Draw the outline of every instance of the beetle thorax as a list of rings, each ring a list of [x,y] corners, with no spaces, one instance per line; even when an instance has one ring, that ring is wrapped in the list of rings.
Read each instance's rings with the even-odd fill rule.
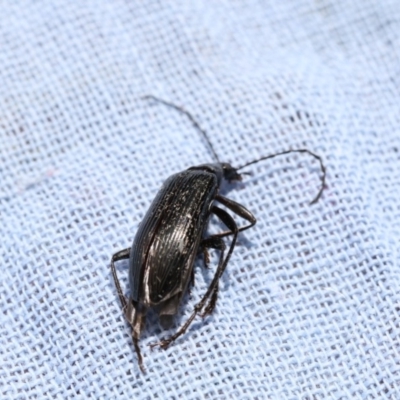
[[[189,170],[200,170],[208,172],[213,174],[217,176],[218,185],[220,185],[223,179],[229,181],[242,181],[242,176],[238,173],[236,168],[232,167],[230,163],[211,163],[209,164],[203,164],[189,168]]]

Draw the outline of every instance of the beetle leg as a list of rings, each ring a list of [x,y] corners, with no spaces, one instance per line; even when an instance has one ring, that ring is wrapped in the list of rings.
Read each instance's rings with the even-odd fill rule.
[[[111,263],[112,274],[114,279],[115,285],[117,289],[118,294],[123,310],[125,316],[128,308],[128,301],[129,301],[124,295],[118,278],[115,266],[115,262],[118,261],[125,259],[128,259],[130,254],[130,248],[127,248],[116,253],[112,256]]]
[[[218,236],[213,235],[207,238],[203,239],[200,244],[200,248],[203,253],[204,268],[209,269],[210,258],[208,249],[216,249],[221,251],[220,258],[220,262],[222,262],[226,246],[223,240]],[[204,317],[207,315],[212,313],[213,309],[215,308],[215,304],[217,299],[217,294],[214,296],[215,300],[213,301],[214,305],[210,308],[210,304],[206,306],[206,311],[200,316]],[[192,286],[194,286],[194,269],[192,269],[192,273],[191,282]],[[218,286],[216,290],[218,293]]]
[[[200,244],[200,250],[203,254],[203,258],[204,266],[207,270],[209,268],[210,258],[209,252],[208,249],[212,248],[216,249],[221,250],[221,248],[220,241],[218,240],[218,243],[214,244],[213,242],[214,238],[218,239],[220,238],[213,235],[207,238],[203,239],[201,243]],[[193,287],[195,283],[195,273],[194,269],[192,269],[190,282]],[[225,246],[225,245],[222,241],[222,245]]]
[[[144,373],[146,372],[144,367],[143,360],[140,349],[139,344],[139,339],[133,336],[133,341],[135,349],[138,359],[138,363],[141,371]]]
[[[209,247],[210,248],[216,249],[221,251],[219,265],[222,264],[226,247],[225,243],[221,237],[214,235],[210,237],[203,240],[201,244],[206,251]],[[212,313],[215,307],[218,298],[218,294],[219,286],[218,288],[218,281],[215,289],[211,295],[211,298],[209,302],[205,307],[200,317],[204,317]]]
[[[207,247],[201,244],[202,248],[203,255],[204,267],[208,269],[209,267],[210,258],[209,253]]]
[[[201,301],[194,307],[194,311],[182,327],[173,335],[169,339],[164,339],[157,343],[150,344],[151,347],[159,346],[165,349],[180,336],[184,334],[198,313],[200,314],[211,295],[210,307],[214,307],[215,305],[213,300],[217,298],[217,290],[218,282],[224,271],[225,270],[236,243],[238,232],[238,228],[234,220],[226,211],[215,206],[212,206],[211,212],[218,216],[221,220],[228,228],[233,236],[227,256],[223,259],[221,258],[216,272],[211,283]],[[206,309],[207,312],[208,307]]]
[[[216,195],[215,199],[228,208],[237,215],[249,222],[249,224],[245,226],[238,228],[238,232],[240,232],[248,229],[255,225],[257,221],[254,215],[242,205],[232,200],[227,198],[220,195]],[[216,234],[215,236],[223,237],[231,235],[234,232],[230,231],[227,231]]]
[[[127,312],[126,313],[126,317],[132,328],[132,337],[134,346],[138,359],[138,363],[140,368],[143,373],[145,373],[144,365],[143,364],[143,360],[139,346],[139,342],[140,334],[145,324],[146,310],[141,307],[137,302],[130,300],[128,304]]]
[[[114,279],[115,285],[117,289],[118,295],[122,306],[124,315],[132,327],[132,337],[134,345],[135,350],[137,354],[139,366],[143,374],[145,371],[143,364],[143,360],[140,349],[139,344],[139,340],[140,332],[144,324],[144,314],[142,310],[138,310],[137,304],[124,296],[116,271],[115,262],[129,258],[130,254],[130,248],[127,248],[116,253],[112,256],[111,263],[112,274]]]
[[[215,288],[211,296],[211,298],[209,302],[201,314],[200,314],[202,318],[204,318],[208,315],[209,315],[214,311],[218,297],[219,286],[218,283],[217,283]]]
[[[200,244],[200,248],[203,253],[204,267],[208,269],[209,268],[210,258],[208,250],[209,249],[211,248],[219,250],[224,250],[225,248],[225,244],[219,240],[219,235],[213,235],[209,237],[202,240]]]

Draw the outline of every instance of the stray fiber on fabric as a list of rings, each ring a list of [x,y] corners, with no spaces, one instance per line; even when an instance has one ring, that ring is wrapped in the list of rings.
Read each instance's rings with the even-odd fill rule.
[[[2,1],[0,23],[0,334],[0,399],[304,399],[400,399],[400,9],[398,1],[241,1],[209,2],[204,0],[157,2],[118,0],[70,2],[65,0],[37,1]],[[155,312],[150,312],[140,343],[147,373],[140,373],[129,326],[124,319],[110,271],[111,254],[131,245],[137,227],[164,180],[174,173],[213,160],[206,143],[186,118],[173,110],[142,98],[152,94],[188,109],[207,132],[221,160],[237,166],[261,156],[290,149],[306,148],[322,156],[327,169],[326,189],[317,205],[308,205],[319,189],[321,172],[317,162],[307,155],[292,154],[250,166],[243,182],[225,187],[224,194],[252,211],[258,220],[255,227],[241,234],[221,283],[215,312],[203,320],[198,316],[185,334],[165,351],[148,345],[172,334],[186,319],[212,279],[218,253],[213,253],[211,270],[205,270],[200,257],[196,263],[195,287],[185,297],[171,330],[162,330]],[[128,294],[128,262],[119,262],[117,271]],[[222,226],[212,220],[210,230],[218,231]]]

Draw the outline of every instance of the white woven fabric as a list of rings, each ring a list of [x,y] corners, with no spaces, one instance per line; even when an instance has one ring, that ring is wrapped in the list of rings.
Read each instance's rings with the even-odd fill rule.
[[[0,263],[0,399],[118,399],[400,399],[399,288],[400,186],[400,1],[242,1],[210,2],[205,0],[159,2],[107,0],[29,2],[11,0],[0,5]],[[216,311],[203,321],[198,317],[186,334],[165,351],[147,346],[175,331],[162,331],[156,315],[150,312],[141,343],[147,374],[140,373],[128,326],[124,320],[109,268],[111,254],[130,246],[140,221],[163,181],[172,173],[213,160],[205,142],[184,117],[172,110],[141,99],[148,93],[188,108],[208,133],[221,159],[237,166],[260,156],[292,148],[307,148],[321,155],[327,167],[327,187],[318,205],[307,205],[318,190],[320,172],[317,163],[306,155],[292,155],[257,164],[242,184],[228,187],[226,195],[250,209],[258,219],[256,227],[242,234],[222,281]],[[182,305],[175,327],[181,325],[205,290],[214,270],[204,271],[201,260],[196,264],[196,285]],[[117,269],[128,293],[127,262],[121,262]]]

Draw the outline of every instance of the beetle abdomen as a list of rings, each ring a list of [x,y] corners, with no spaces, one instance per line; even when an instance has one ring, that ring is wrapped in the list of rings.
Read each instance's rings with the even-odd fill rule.
[[[203,231],[208,219],[209,209],[218,189],[216,176],[208,172],[196,170],[187,170],[170,177],[163,185],[149,209],[139,228],[135,238],[130,256],[130,273],[131,295],[132,299],[150,306],[164,301],[185,289]]]

